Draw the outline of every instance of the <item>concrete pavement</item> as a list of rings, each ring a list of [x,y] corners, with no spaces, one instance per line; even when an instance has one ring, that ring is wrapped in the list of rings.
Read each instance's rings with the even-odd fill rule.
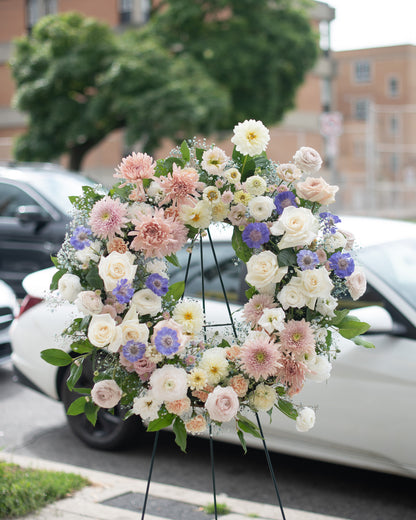
[[[0,451],[0,460],[17,464],[24,467],[46,470],[76,473],[88,479],[91,484],[71,497],[56,502],[46,507],[37,514],[26,516],[24,520],[139,520],[141,516],[141,506],[145,494],[147,482],[145,480],[135,479],[55,462],[22,456]],[[212,520],[215,515],[205,513],[201,507],[214,503],[212,493],[195,491],[175,486],[158,483],[151,481],[145,520]],[[218,515],[219,520],[246,520],[253,518],[260,520],[282,519],[279,506],[232,498],[220,493],[217,497],[217,503],[226,504],[231,512],[224,515]],[[349,519],[318,514],[293,509],[284,508],[286,520],[347,520]],[[273,496],[271,502],[277,499]]]

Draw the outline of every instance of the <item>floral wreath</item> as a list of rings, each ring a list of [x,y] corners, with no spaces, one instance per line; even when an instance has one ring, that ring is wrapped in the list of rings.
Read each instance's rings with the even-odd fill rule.
[[[369,326],[348,315],[348,310],[337,310],[339,296],[348,292],[354,300],[364,293],[367,284],[363,272],[353,261],[352,234],[337,228],[341,218],[321,208],[334,202],[338,188],[315,176],[323,163],[319,155],[313,148],[303,147],[295,153],[292,163],[277,164],[267,158],[265,151],[270,138],[268,129],[260,121],[248,120],[235,126],[232,141],[234,149],[231,159],[218,146],[201,147],[194,141],[185,141],[167,159],[155,161],[146,153],[134,153],[123,159],[114,176],[120,180],[106,193],[97,188],[83,187],[83,196],[70,198],[75,210],[70,230],[54,262],[57,269],[50,288],[58,290],[63,299],[75,304],[81,313],[62,334],[71,340],[71,355],[61,349],[47,349],[41,356],[50,363],[63,366],[71,365],[68,387],[75,392],[85,359],[100,352],[92,390],[79,389],[80,397],[73,402],[67,412],[73,415],[84,413],[94,425],[99,407],[110,409],[120,404],[126,408],[126,418],[136,414],[154,431],[172,425],[179,445],[185,450],[187,433],[195,434],[234,420],[239,438],[245,448],[244,432],[259,436],[258,427],[246,417],[248,411],[272,413],[274,407],[295,420],[298,431],[308,431],[315,422],[315,408],[294,403],[292,398],[301,391],[306,379],[322,382],[328,379],[337,350],[334,340],[337,333],[353,339],[367,330]],[[178,266],[176,253],[186,246],[191,247],[213,222],[233,225],[232,245],[238,258],[247,265],[247,303],[243,306],[241,330],[234,339],[219,334],[207,338],[203,310],[199,301],[184,297],[185,282],[169,283],[168,263]]]

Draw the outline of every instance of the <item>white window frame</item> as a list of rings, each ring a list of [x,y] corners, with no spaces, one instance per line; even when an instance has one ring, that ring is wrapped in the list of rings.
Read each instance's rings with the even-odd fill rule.
[[[357,60],[353,62],[353,74],[354,82],[359,84],[364,83],[370,83],[372,79],[372,66],[370,61],[365,59],[360,59],[362,60]]]

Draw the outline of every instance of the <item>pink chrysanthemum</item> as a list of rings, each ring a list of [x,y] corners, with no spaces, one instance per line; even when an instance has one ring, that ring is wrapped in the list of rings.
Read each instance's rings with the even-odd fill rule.
[[[116,234],[121,234],[123,226],[128,222],[127,213],[127,206],[119,201],[118,199],[113,199],[106,195],[104,198],[94,204],[90,215],[89,224],[94,235],[103,239],[113,239]]]
[[[187,238],[187,229],[181,222],[165,215],[163,209],[155,210],[154,215],[144,215],[140,220],[133,220],[136,229],[128,234],[134,236],[131,246],[132,249],[138,251],[142,250],[146,258],[153,257],[162,258],[176,252],[181,249],[186,242]]]
[[[287,392],[290,398],[302,390],[304,384],[307,368],[305,364],[297,361],[290,356],[282,356],[280,361],[281,365],[278,369],[277,374],[277,381],[287,387]]]
[[[241,364],[242,368],[249,376],[254,378],[256,381],[262,378],[266,379],[277,374],[277,370],[280,365],[280,359],[281,355],[278,349],[277,344],[273,342],[266,336],[260,336],[246,342],[241,349]]]
[[[141,200],[144,196],[143,179],[153,179],[156,165],[151,157],[145,153],[133,153],[127,157],[122,159],[122,161],[117,168],[114,177],[124,179],[129,183],[134,183],[138,187],[134,191],[134,200]],[[122,186],[126,184],[125,182]]]
[[[263,313],[264,309],[269,308],[276,308],[278,304],[274,302],[271,295],[263,294],[257,294],[252,297],[244,306],[243,311],[243,315],[246,321],[253,326],[257,325],[257,324]]]
[[[173,172],[168,174],[167,177],[160,177],[158,181],[165,193],[165,198],[161,201],[160,206],[171,201],[174,205],[178,206],[183,204],[192,205],[196,203],[195,199],[199,197],[198,189],[201,189],[203,185],[199,180],[198,172],[192,168],[187,168],[183,169],[174,164],[173,165]]]
[[[280,333],[281,350],[296,355],[296,356],[314,352],[315,344],[314,335],[309,323],[303,319],[299,321],[295,320],[291,320],[287,322],[284,328]]]

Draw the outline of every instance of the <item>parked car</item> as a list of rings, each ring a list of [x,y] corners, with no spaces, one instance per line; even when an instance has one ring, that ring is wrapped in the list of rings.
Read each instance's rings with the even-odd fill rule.
[[[0,277],[12,287],[19,298],[24,296],[21,283],[24,277],[28,274],[51,265],[50,256],[57,253],[64,238],[67,225],[70,221],[69,212],[72,208],[67,196],[81,194],[82,185],[94,185],[93,181],[77,174],[69,172],[57,165],[36,163],[12,163],[0,166]]]
[[[19,309],[18,303],[15,295],[10,286],[0,279],[0,365],[10,360],[11,351],[10,334],[10,327],[13,320]]]
[[[318,405],[316,426],[307,433],[296,432],[293,421],[276,412],[272,422],[265,416],[263,428],[269,449],[286,453],[412,477],[416,478],[416,451],[415,447],[416,415],[413,411],[416,400],[416,271],[413,266],[416,255],[416,224],[391,220],[351,217],[342,219],[342,227],[351,231],[362,246],[357,255],[367,275],[368,285],[366,294],[359,301],[345,300],[340,304],[350,306],[359,318],[370,323],[369,340],[376,344],[376,350],[365,349],[339,337],[338,346],[341,351],[334,365],[331,377],[325,385],[309,381],[295,399],[305,405]],[[40,350],[57,346],[57,338],[75,307],[69,305],[52,309],[43,300],[52,273],[48,270],[30,275],[23,282],[29,297],[12,327],[13,363],[18,374],[51,398],[63,400],[66,409],[72,398],[64,383],[66,370],[49,365],[40,359]],[[92,447],[111,448],[121,444],[137,422],[121,422],[120,411],[114,417],[103,411],[95,431],[83,416],[67,418],[75,433]],[[239,309],[244,301],[244,264],[237,262],[227,233],[222,232],[214,238],[217,262],[221,271],[232,311]],[[229,322],[214,260],[207,240],[204,255],[204,290],[207,301],[206,313],[210,322],[223,324]],[[189,265],[186,295],[201,297],[201,265],[199,253],[195,252]],[[223,441],[238,442],[235,431],[227,430],[220,436]],[[184,277],[184,271],[171,277],[173,281]],[[86,374],[82,385],[91,384],[90,375]],[[248,443],[259,446],[257,439],[247,437]]]

